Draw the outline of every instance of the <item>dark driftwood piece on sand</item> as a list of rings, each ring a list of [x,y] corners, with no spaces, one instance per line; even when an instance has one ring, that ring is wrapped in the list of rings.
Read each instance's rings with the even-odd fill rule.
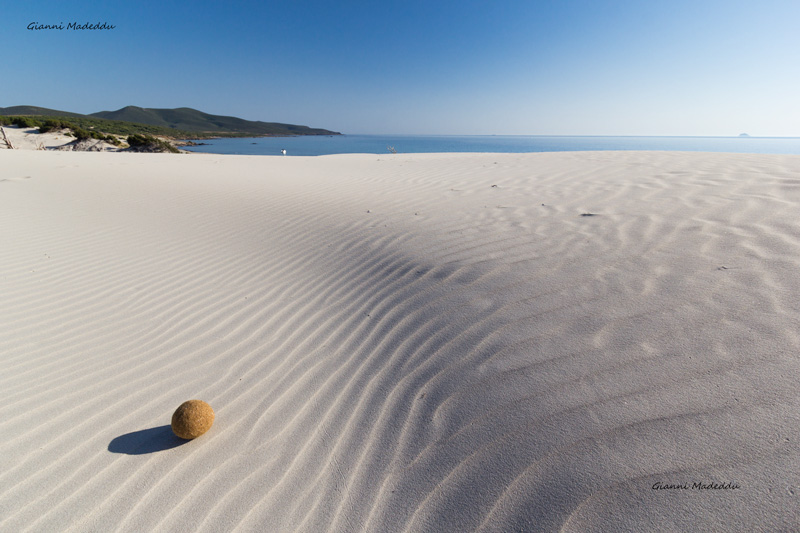
[[[2,132],[2,134],[4,141],[7,145],[9,149],[14,149],[14,148],[12,144],[8,138],[4,129],[5,128],[0,127],[0,132]]]

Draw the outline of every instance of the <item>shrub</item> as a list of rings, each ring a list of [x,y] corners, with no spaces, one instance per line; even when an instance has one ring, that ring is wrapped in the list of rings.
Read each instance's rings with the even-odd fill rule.
[[[127,143],[133,148],[143,147],[148,144],[148,138],[155,140],[155,139],[149,136],[138,134],[132,134],[134,135],[129,135],[127,139]]]
[[[171,144],[167,142],[149,135],[135,134],[128,136],[127,141],[131,149],[135,151],[162,152],[180,153],[180,151]]]
[[[71,125],[61,120],[55,119],[47,119],[39,128],[39,133],[44,133],[55,130],[59,130],[71,127]]]
[[[94,133],[80,128],[73,128],[72,130],[74,135],[78,141],[84,140],[92,137],[91,133]]]
[[[24,128],[37,127],[41,125],[40,122],[30,117],[21,116],[17,116],[12,118],[12,124],[16,125],[16,126]]]

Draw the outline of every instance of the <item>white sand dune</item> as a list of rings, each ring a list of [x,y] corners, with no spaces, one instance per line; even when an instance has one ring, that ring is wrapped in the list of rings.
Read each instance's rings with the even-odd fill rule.
[[[800,157],[685,153],[623,153],[350,155],[309,158],[2,151],[0,159],[0,531],[641,531],[662,530],[791,531],[800,526]],[[207,435],[182,444],[168,429],[173,409],[192,397],[212,404],[217,420]],[[729,484],[706,490],[694,484]]]
[[[39,128],[23,128],[15,126],[2,126],[2,133],[0,133],[0,149],[44,150],[61,148],[75,141],[75,137],[71,137],[60,131],[54,131],[46,133],[39,133]],[[7,143],[11,144],[10,148]]]

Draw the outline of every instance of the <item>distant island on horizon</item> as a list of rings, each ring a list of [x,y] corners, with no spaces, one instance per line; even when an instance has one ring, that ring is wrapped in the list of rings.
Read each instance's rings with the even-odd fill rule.
[[[143,108],[135,106],[127,106],[115,111],[101,111],[88,115],[34,106],[25,105],[0,108],[0,116],[14,117],[18,116],[56,118],[67,120],[82,128],[113,134],[139,133],[167,137],[174,139],[204,139],[216,137],[266,137],[320,135],[324,136],[341,135],[341,133],[324,129],[292,124],[244,120],[237,117],[214,115],[186,107],[170,109]]]

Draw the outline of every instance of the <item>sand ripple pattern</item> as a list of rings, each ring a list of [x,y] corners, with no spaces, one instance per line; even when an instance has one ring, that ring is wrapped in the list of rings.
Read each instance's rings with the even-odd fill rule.
[[[628,153],[358,155],[294,158],[57,153],[22,154],[5,150],[0,166],[0,531],[407,531],[411,532],[672,530],[791,531],[800,525],[800,274],[800,157],[632,152]],[[209,434],[180,446],[165,427],[174,408],[190,397],[207,400],[218,414]],[[735,482],[733,490],[653,490],[653,485]]]

